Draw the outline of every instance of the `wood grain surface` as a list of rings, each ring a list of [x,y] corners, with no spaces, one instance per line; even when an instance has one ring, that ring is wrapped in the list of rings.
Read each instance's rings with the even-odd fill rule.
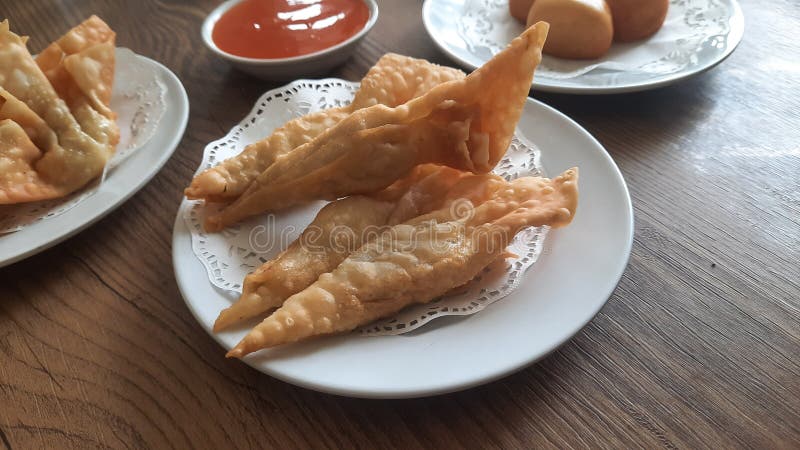
[[[745,0],[746,32],[740,48],[719,67],[679,85],[645,93],[600,97],[533,95],[576,119],[606,146],[627,179],[635,209],[635,241],[629,267],[605,308],[573,340],[539,363],[490,385],[434,398],[396,401],[357,400],[316,393],[272,379],[222,355],[223,351],[195,322],[178,293],[171,264],[170,234],[182,191],[200,161],[204,144],[225,134],[271,85],[238,73],[203,48],[199,35],[201,21],[217,2],[166,0],[109,1],[1,0],[0,16],[12,20],[12,30],[31,35],[30,48],[36,51],[93,12],[104,18],[118,32],[118,44],[164,63],[180,77],[190,95],[191,115],[183,143],[158,176],[123,206],[87,230],[57,247],[0,270],[0,446],[11,448],[147,448],[424,447],[800,448],[800,111],[800,8],[795,0]],[[422,25],[419,1],[381,1],[381,19],[353,57],[333,75],[356,80],[385,52],[392,51],[451,65],[429,39]]]

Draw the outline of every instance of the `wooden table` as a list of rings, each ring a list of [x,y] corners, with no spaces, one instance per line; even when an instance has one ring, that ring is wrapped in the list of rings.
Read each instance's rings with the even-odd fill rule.
[[[635,241],[629,267],[605,308],[576,338],[536,365],[486,386],[434,398],[399,401],[367,401],[320,394],[274,380],[222,355],[222,350],[195,322],[178,293],[171,264],[170,234],[182,191],[200,161],[204,144],[225,134],[271,86],[237,72],[203,48],[199,35],[200,23],[216,2],[204,0],[190,6],[181,1],[44,1],[4,0],[1,14],[11,19],[13,29],[31,36],[30,47],[34,52],[93,12],[101,16],[118,32],[118,43],[164,63],[181,78],[190,96],[191,116],[183,142],[167,165],[145,188],[114,213],[65,243],[0,271],[0,442],[9,448],[128,447],[174,448],[407,446],[576,447],[800,447],[800,73],[800,10],[793,0],[743,1],[747,31],[741,47],[717,69],[676,86],[645,93],[605,97],[533,95],[576,119],[606,146],[627,179],[635,209]],[[381,1],[381,18],[356,55],[334,75],[358,80],[382,53],[393,51],[449,64],[427,36],[420,17],[420,1]]]

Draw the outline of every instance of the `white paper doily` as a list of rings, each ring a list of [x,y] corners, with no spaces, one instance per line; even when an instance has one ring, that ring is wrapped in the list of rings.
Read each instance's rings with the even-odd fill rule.
[[[215,287],[228,292],[228,296],[233,302],[241,291],[244,277],[265,262],[274,257],[300,235],[325,203],[321,201],[273,214],[268,214],[245,221],[217,233],[204,233],[202,225],[205,216],[214,211],[215,206],[207,206],[201,201],[186,201],[180,212],[191,234],[193,252],[205,267],[209,280]],[[410,306],[391,318],[379,321],[361,329],[360,334],[368,335],[401,334],[415,329],[438,317],[473,314],[512,292],[519,284],[524,273],[539,257],[548,227],[526,229],[517,235],[508,249],[519,257],[492,265],[456,294],[447,296],[427,304]],[[245,146],[265,137],[288,120],[308,113],[349,103],[358,87],[358,83],[335,79],[299,80],[264,94],[249,114],[223,138],[207,145],[199,172],[241,152]],[[508,180],[523,176],[543,176],[537,148],[519,136],[515,136],[506,155],[494,171]]]
[[[52,200],[0,207],[0,234],[18,231],[33,223],[59,216],[95,193],[108,172],[112,170],[151,139],[166,108],[165,97],[166,88],[159,75],[148,68],[145,61],[127,48],[116,48],[114,87],[111,102],[111,108],[117,115],[117,121],[120,131],[120,139],[114,155],[107,164],[101,177],[84,188],[66,197]]]
[[[536,77],[563,79],[573,78],[595,70],[638,72],[654,74],[669,74],[680,71],[697,62],[699,53],[707,40],[717,37],[721,42],[729,30],[729,16],[723,0],[671,0],[667,17],[663,26],[654,36],[642,41],[630,43],[615,43],[607,54],[598,60],[566,60],[545,55],[537,71]],[[487,59],[507,46],[510,41],[524,30],[523,26],[509,15],[507,0],[466,0],[463,13],[458,20],[458,31],[470,51]]]

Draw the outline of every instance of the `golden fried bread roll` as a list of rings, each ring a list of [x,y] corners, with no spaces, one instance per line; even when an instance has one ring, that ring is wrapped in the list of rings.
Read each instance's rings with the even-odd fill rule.
[[[558,57],[574,59],[591,59],[600,57],[606,53],[611,45],[614,33],[611,11],[605,0],[535,0],[527,17],[527,27],[541,21],[550,23],[550,30],[543,49],[543,53]]]
[[[612,12],[614,32],[614,40],[622,42],[629,42],[646,38],[656,33],[664,23],[669,5],[669,0],[606,0]]]
[[[513,17],[522,23],[526,23],[528,14],[532,4],[534,0],[509,0],[509,11],[512,17]]]

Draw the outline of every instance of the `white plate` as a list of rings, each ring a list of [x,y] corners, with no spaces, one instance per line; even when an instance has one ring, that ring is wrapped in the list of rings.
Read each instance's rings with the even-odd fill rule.
[[[605,94],[641,91],[669,85],[712,68],[731,54],[741,40],[744,30],[744,18],[737,0],[671,0],[669,16],[662,30],[648,40],[627,44],[614,43],[608,55],[596,62],[607,62],[625,54],[630,64],[618,70],[597,69],[566,79],[566,73],[575,69],[572,61],[562,60],[544,55],[542,66],[547,70],[537,70],[533,85],[534,89],[548,92],[582,94]],[[422,13],[424,26],[436,45],[457,63],[469,69],[474,69],[482,65],[503,46],[515,36],[525,29],[507,13],[507,0],[425,0]],[[651,72],[633,69],[641,65],[661,64],[660,60],[652,61],[635,51],[637,45],[648,45],[671,66]],[[690,39],[672,40],[669,35],[677,26],[692,28],[697,34]],[[699,20],[714,26],[698,27]],[[709,7],[698,7],[694,4],[707,3]],[[676,47],[679,40],[684,47]]]
[[[160,170],[173,153],[181,139],[187,124],[189,107],[186,91],[180,81],[169,69],[157,62],[137,54],[143,67],[147,67],[159,76],[165,87],[164,98],[166,109],[152,137],[143,147],[139,148],[107,174],[106,178],[95,192],[70,209],[60,215],[33,223],[16,232],[0,235],[0,267],[10,264],[37,253],[61,242],[88,227],[115,209],[139,190]],[[124,71],[124,66],[116,69]]]
[[[542,103],[529,98],[517,130],[541,149],[543,165],[547,173],[558,173],[572,166],[579,166],[581,198],[574,222],[568,227],[550,232],[541,255],[518,289],[505,298],[472,316],[439,319],[414,332],[396,336],[367,337],[350,334],[327,337],[249,355],[243,360],[257,370],[293,384],[333,394],[374,398],[403,398],[433,395],[464,389],[496,379],[529,365],[555,349],[576,334],[602,307],[616,286],[628,261],[633,238],[633,216],[630,198],[623,178],[609,155],[592,136],[572,120]],[[191,236],[179,211],[174,225],[173,244],[173,262],[179,287],[190,310],[205,329],[226,349],[232,348],[245,334],[246,329],[212,334],[212,325],[220,310],[230,305],[230,300],[209,282],[205,268],[192,251]]]

